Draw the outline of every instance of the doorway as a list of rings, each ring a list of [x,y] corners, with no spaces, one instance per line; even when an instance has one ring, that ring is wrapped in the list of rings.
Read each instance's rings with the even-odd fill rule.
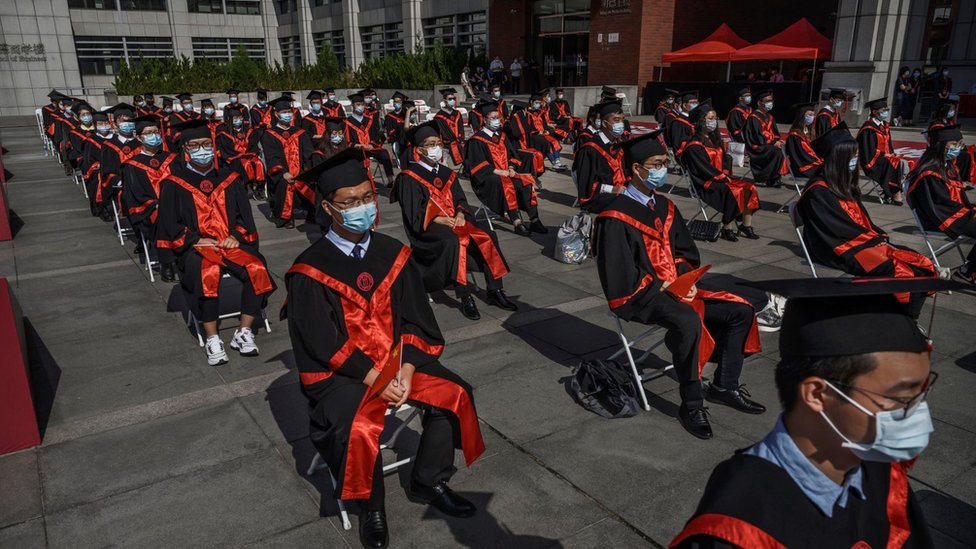
[[[565,87],[586,85],[587,78],[590,6],[589,0],[535,0],[533,7],[533,33],[535,37],[532,55],[540,68],[542,85]]]

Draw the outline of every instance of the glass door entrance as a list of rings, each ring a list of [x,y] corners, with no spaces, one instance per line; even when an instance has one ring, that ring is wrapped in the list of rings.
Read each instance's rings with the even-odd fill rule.
[[[587,79],[588,48],[589,38],[589,0],[538,0],[533,4],[534,16],[534,39],[532,55],[541,69],[541,82],[543,86],[585,86]]]

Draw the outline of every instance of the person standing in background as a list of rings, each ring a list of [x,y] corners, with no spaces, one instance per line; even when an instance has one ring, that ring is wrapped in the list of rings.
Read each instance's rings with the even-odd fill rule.
[[[514,95],[520,92],[520,87],[522,67],[517,56],[509,67],[511,79],[511,91]]]

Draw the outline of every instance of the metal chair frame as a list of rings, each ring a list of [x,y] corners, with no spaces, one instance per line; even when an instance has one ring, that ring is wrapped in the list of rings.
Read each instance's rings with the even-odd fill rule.
[[[928,249],[934,264],[938,269],[943,269],[938,257],[952,249],[956,249],[965,264],[966,258],[962,250],[962,244],[973,239],[961,235],[953,239],[943,234],[946,241],[938,247],[934,247],[929,236],[929,232],[924,227],[918,214],[916,209],[908,202],[908,196],[909,180],[904,180],[902,184],[903,195],[912,213],[916,226],[916,233],[921,235]]]
[[[622,355],[626,356],[643,407],[646,412],[651,410],[643,383],[664,376],[669,370],[673,370],[673,364],[669,364],[663,368],[657,369],[647,375],[642,375],[637,367],[638,362],[643,362],[658,347],[663,343],[663,339],[655,343],[635,360],[631,348],[647,338],[664,329],[660,326],[652,326],[633,339],[628,338],[625,333],[622,320],[610,310],[609,315],[614,319],[617,331],[621,344],[621,348],[611,355],[607,360],[614,360]]]

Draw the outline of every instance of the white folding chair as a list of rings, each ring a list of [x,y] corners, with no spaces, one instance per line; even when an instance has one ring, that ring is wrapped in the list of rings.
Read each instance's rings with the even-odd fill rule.
[[[158,259],[153,259],[149,244],[146,240],[144,235],[140,231],[140,238],[143,256],[143,260],[151,282],[155,283],[154,269],[160,265]],[[152,249],[156,249],[154,245]]]
[[[628,98],[626,94],[622,92],[616,92],[616,98],[621,100],[622,108],[627,116],[633,116],[632,105]]]
[[[475,211],[473,216],[476,221],[479,219],[479,215],[483,215],[485,220],[488,225],[490,230],[494,231],[493,223],[493,219],[501,218],[493,212],[485,205],[481,204],[477,210]]]
[[[338,102],[342,107],[344,112],[348,115],[352,108],[351,103],[352,102],[347,99],[342,99],[338,100]]]
[[[789,159],[785,147],[782,151],[788,167],[788,174],[790,177],[793,185],[796,192],[796,196],[792,197],[777,210],[777,213],[781,213],[790,209],[791,205],[795,203],[800,197],[802,193],[798,180],[793,171],[791,163]]]
[[[45,131],[43,124],[43,116],[42,109],[39,108],[34,111],[39,133],[42,143],[42,149],[44,153],[44,156],[49,156],[53,150],[53,146]]]
[[[202,322],[198,319],[194,313],[194,308],[190,301],[190,296],[186,295],[187,314],[186,323],[189,330],[197,337],[199,346],[204,347],[205,343],[203,335],[204,333]],[[237,310],[218,315],[218,321],[241,316],[241,312],[238,306]],[[271,333],[270,322],[265,311],[261,309],[260,318],[263,322],[266,332]],[[221,277],[221,283],[226,279],[234,278],[225,272]]]
[[[954,239],[947,236],[943,233],[944,242],[937,248],[933,245],[928,232],[924,227],[916,210],[908,199],[909,180],[904,180],[902,184],[903,195],[912,213],[916,225],[916,229],[915,233],[921,235],[929,251],[934,264],[938,270],[942,268],[938,257],[952,249],[956,249],[965,264],[966,258],[962,249],[962,244],[973,239],[961,235]]]
[[[677,182],[672,182],[670,188],[667,192],[667,194],[671,194],[678,185],[680,183],[685,179],[689,179],[689,187],[690,185],[690,181],[687,170],[683,166],[677,159],[672,149],[668,148],[667,153],[670,168],[676,168],[679,176]]]
[[[811,271],[813,277],[818,278],[815,266],[803,239],[802,232],[803,223],[796,210],[797,202],[793,202],[788,208],[789,216],[799,243],[805,256]]]
[[[131,226],[127,227],[123,227],[117,200],[113,196],[110,200],[112,207],[114,219],[114,223],[121,246],[125,246],[125,236],[133,234],[133,230]]]
[[[614,360],[622,355],[626,355],[637,390],[640,395],[644,411],[650,411],[650,406],[642,383],[664,376],[666,372],[673,369],[673,364],[669,364],[663,368],[657,369],[650,374],[642,375],[636,366],[638,362],[643,363],[654,350],[663,343],[663,339],[655,343],[649,348],[635,361],[631,348],[657,332],[664,329],[659,326],[652,326],[633,339],[629,339],[625,333],[622,320],[610,310],[609,314],[615,321],[618,336],[621,342],[621,348],[606,360]]]
[[[334,494],[340,513],[342,523],[344,530],[350,530],[352,526],[346,508],[337,491],[337,481],[333,473],[319,453],[317,451],[307,471],[307,476],[312,476],[318,471],[324,469],[328,470]],[[390,437],[385,443],[381,442],[380,451],[393,448],[400,434],[413,419],[422,411],[418,408],[405,404],[397,408],[389,408],[386,412],[386,417],[392,416],[396,417],[397,413],[403,411],[411,411],[408,415],[394,431]],[[400,467],[413,461],[416,456],[409,456],[382,467],[384,475],[397,471]]]

